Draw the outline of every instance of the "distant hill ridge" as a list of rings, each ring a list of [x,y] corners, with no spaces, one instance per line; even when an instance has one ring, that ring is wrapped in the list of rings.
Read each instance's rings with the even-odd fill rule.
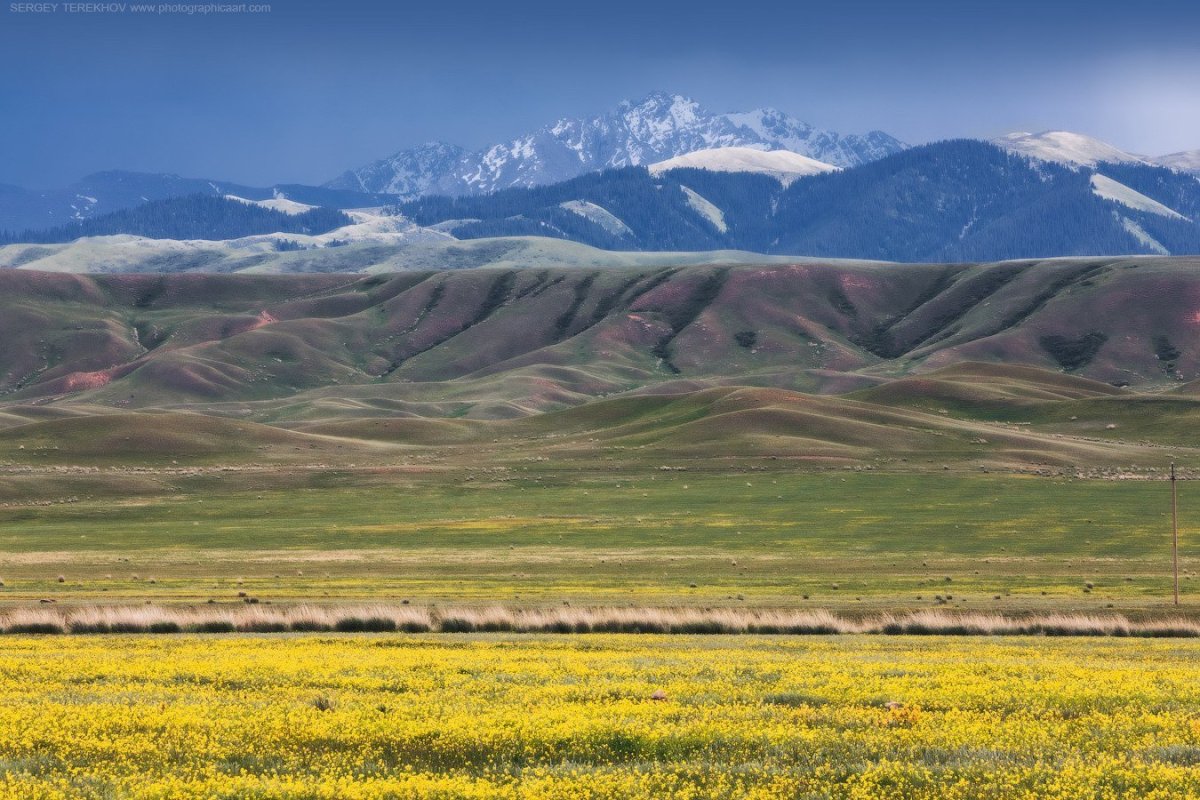
[[[318,234],[351,224],[351,218],[339,210],[316,207],[292,213],[237,199],[197,194],[159,200],[52,228],[12,234],[0,233],[0,244],[15,242],[46,243],[62,243],[85,237],[125,234],[157,239],[193,240],[225,240],[260,234],[283,233]]]

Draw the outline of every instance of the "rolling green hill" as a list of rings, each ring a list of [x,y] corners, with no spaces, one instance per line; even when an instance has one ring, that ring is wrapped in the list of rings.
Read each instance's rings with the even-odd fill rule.
[[[602,457],[643,466],[648,459],[711,460],[778,458],[803,466],[878,465],[996,469],[1099,469],[1164,462],[1163,448],[1200,448],[1200,400],[1187,382],[1199,372],[1200,260],[1172,258],[1097,258],[968,265],[888,265],[851,262],[607,269],[518,269],[395,273],[370,276],[74,275],[0,271],[0,334],[9,346],[0,351],[0,458],[41,464],[279,462],[362,462],[418,453],[456,463],[473,455],[492,463],[514,463],[530,448],[575,465]]]
[[[1179,386],[1199,375],[1200,261],[1191,258],[1064,259],[973,265],[890,265],[851,263],[605,269],[522,269],[380,274],[375,276],[67,275],[14,271],[0,273],[0,390],[11,401],[50,400],[124,407],[271,402],[283,418],[300,414],[296,406],[339,401],[406,404],[404,413],[426,416],[510,417],[575,405],[614,393],[668,386],[674,391],[734,383],[836,394],[973,361],[1062,372],[1064,391],[1112,392],[1116,386],[1155,391]],[[987,406],[987,390],[1005,405],[1006,386],[1021,376],[1004,372],[988,377],[946,375],[937,386],[909,382],[875,390],[899,403],[906,392]],[[1077,379],[1103,384],[1085,391]]]

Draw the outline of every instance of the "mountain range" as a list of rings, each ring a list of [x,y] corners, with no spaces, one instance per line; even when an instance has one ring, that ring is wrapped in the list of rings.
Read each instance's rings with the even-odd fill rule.
[[[336,189],[393,194],[408,199],[429,194],[476,195],[507,188],[551,184],[594,171],[651,164],[699,150],[727,147],[746,147],[762,150],[785,150],[839,167],[857,166],[902,150],[906,145],[883,131],[872,131],[864,135],[846,135],[823,130],[771,108],[738,113],[712,113],[688,97],[656,92],[637,102],[625,102],[614,111],[587,118],[563,119],[504,143],[473,152],[440,141],[409,149],[345,173],[325,186]]]
[[[95,173],[65,187],[43,190],[0,184],[0,231],[16,232],[54,227],[147,202],[190,194],[232,195],[257,200],[283,195],[298,202],[341,208],[377,206],[431,194],[481,194],[503,188],[550,184],[598,170],[649,164],[711,148],[740,147],[762,151],[786,151],[839,167],[863,164],[905,148],[902,142],[879,130],[862,135],[845,135],[821,129],[772,109],[714,115],[691,99],[658,91],[635,103],[623,102],[617,110],[587,118],[563,119],[506,143],[498,143],[476,152],[443,142],[425,144],[347,172],[322,187],[289,183],[257,188],[228,180],[114,170]]]
[[[1189,175],[1142,163],[1104,163],[1091,167],[1033,160],[980,140],[956,140],[914,147],[855,168],[823,172],[787,182],[766,170],[748,173],[689,168],[627,168],[586,175],[551,186],[507,190],[484,196],[422,198],[400,205],[401,212],[419,225],[436,227],[462,239],[511,236],[552,236],[611,250],[742,250],[766,253],[898,261],[977,261],[1032,257],[1107,254],[1179,254],[1200,252],[1200,181]]]
[[[663,263],[765,263],[772,258],[818,257],[910,262],[995,260],[1079,255],[1200,254],[1200,181],[1191,175],[1139,162],[1102,162],[1093,167],[1037,160],[979,140],[954,140],[911,148],[858,167],[839,169],[793,154],[718,147],[653,165],[594,172],[555,184],[463,197],[429,196],[381,209],[355,209],[346,214],[280,199],[252,201],[233,196],[185,206],[208,209],[202,224],[180,227],[173,219],[177,201],[162,200],[80,222],[77,231],[106,234],[67,244],[69,228],[30,233],[0,251],[0,266],[75,271],[274,271],[337,272],[518,265],[523,261],[597,266],[642,263],[649,257]],[[250,215],[239,209],[249,201],[273,212]],[[305,218],[280,219],[280,207]],[[206,235],[206,230],[226,230],[227,236]]]
[[[115,171],[96,173],[66,188],[44,192],[0,185],[0,242],[63,243],[79,236],[107,236],[106,247],[131,250],[102,265],[90,264],[87,248],[8,250],[0,265],[32,267],[50,256],[56,268],[184,271],[219,262],[223,269],[358,271],[385,263],[403,268],[417,244],[417,268],[425,268],[463,241],[513,237],[561,239],[608,251],[746,251],[732,258],[743,263],[749,253],[907,261],[974,260],[1090,254],[1175,254],[1200,252],[1200,150],[1151,158],[1072,132],[1015,133],[989,141],[953,140],[910,148],[888,134],[844,135],[821,130],[772,109],[716,114],[679,95],[657,93],[594,117],[562,120],[516,139],[473,153],[443,142],[401,152],[318,187],[298,184],[250,187],[226,181]],[[238,256],[231,259],[207,245],[203,257],[173,262],[183,240],[229,240]],[[264,210],[306,213],[320,207],[359,210],[347,217],[326,213],[323,227],[273,216]],[[495,252],[505,262],[513,248],[488,243],[450,261],[477,266]],[[177,225],[178,208],[204,208],[207,219]],[[598,264],[596,253],[580,249],[566,254],[571,263]],[[206,202],[170,203],[189,194],[227,199],[226,207]],[[310,251],[305,257],[279,257],[279,247]],[[567,253],[562,248],[533,243],[531,251]],[[262,204],[252,214],[228,204]],[[146,238],[180,240],[171,245],[148,244]],[[352,245],[334,256],[316,250]],[[613,262],[632,263],[624,254]]]

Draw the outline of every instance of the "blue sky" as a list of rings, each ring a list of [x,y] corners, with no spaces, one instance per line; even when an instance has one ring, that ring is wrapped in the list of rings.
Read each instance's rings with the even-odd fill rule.
[[[60,185],[93,171],[116,168],[168,172],[252,183],[323,182],[344,170],[411,145],[437,138],[476,148],[563,117],[595,113],[659,89],[687,94],[717,112],[772,106],[822,127],[849,133],[879,128],[912,143],[956,136],[991,136],[1015,130],[1071,129],[1097,136],[1130,151],[1158,154],[1200,147],[1200,2],[932,2],[696,2],[609,0],[605,3],[372,0],[271,0],[269,13],[168,13],[59,8],[47,12],[2,0],[0,27],[0,182],[43,188]]]

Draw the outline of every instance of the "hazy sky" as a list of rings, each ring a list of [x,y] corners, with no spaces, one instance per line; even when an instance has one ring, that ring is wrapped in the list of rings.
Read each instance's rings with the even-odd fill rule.
[[[720,3],[610,0],[602,2],[271,0],[269,13],[181,13],[180,4],[147,3],[151,12],[66,5],[44,12],[3,0],[0,21],[0,182],[46,189],[104,168],[161,171],[249,183],[322,182],[345,170],[419,142],[439,139],[477,148],[563,117],[595,113],[659,89],[687,94],[716,112],[773,106],[819,126],[850,133],[880,128],[912,144],[956,136],[991,136],[1015,130],[1070,129],[1095,135],[1129,151],[1153,154],[1200,148],[1200,2],[1032,2],[1027,0],[932,2],[841,0]]]

